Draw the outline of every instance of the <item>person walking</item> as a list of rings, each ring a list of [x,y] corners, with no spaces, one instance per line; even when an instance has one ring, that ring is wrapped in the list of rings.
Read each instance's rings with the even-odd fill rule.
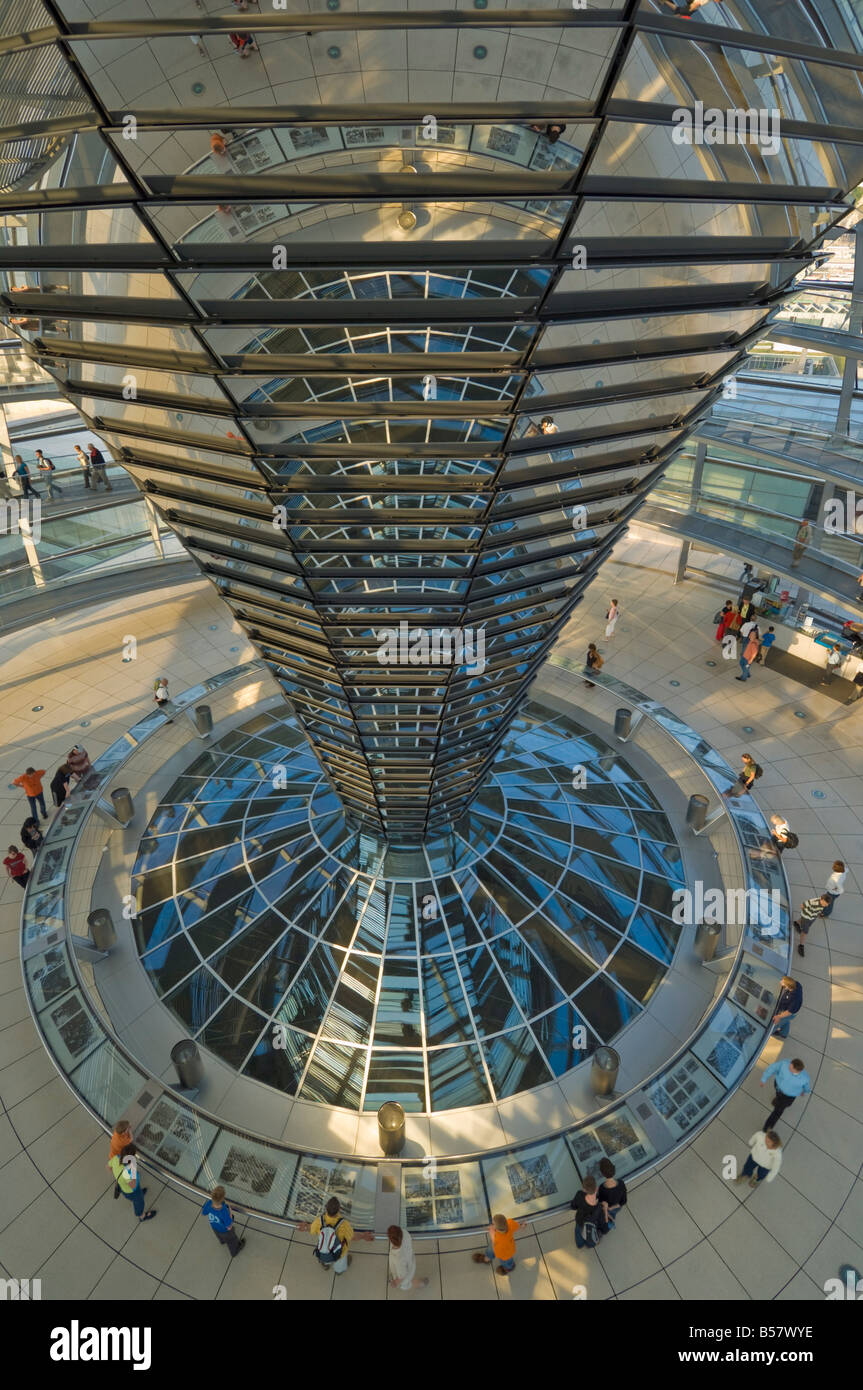
[[[496,1258],[498,1262],[496,1273],[503,1275],[509,1275],[515,1266],[516,1245],[515,1240],[515,1232],[520,1229],[522,1224],[501,1214],[494,1214],[489,1229],[489,1244],[485,1253],[475,1252],[472,1257],[476,1263],[491,1264]]]
[[[75,745],[67,755],[66,763],[70,770],[71,775],[75,777],[76,781],[81,781],[91,770],[91,764],[88,752],[79,745]]]
[[[74,449],[77,460],[83,471],[85,488],[89,489],[91,487],[90,468],[90,459],[84,452],[80,445],[75,444]]]
[[[355,1234],[352,1225],[342,1213],[338,1198],[332,1196],[327,1202],[324,1212],[311,1223],[301,1223],[298,1229],[309,1232],[318,1238],[314,1255],[324,1267],[332,1268],[334,1274],[342,1274],[347,1270],[349,1261],[349,1248]]]
[[[246,1246],[246,1239],[237,1237],[231,1208],[226,1200],[225,1187],[218,1185],[212,1189],[209,1199],[201,1206],[201,1212],[208,1217],[212,1230],[221,1244],[227,1246],[232,1259]]]
[[[168,678],[162,677],[157,679],[154,685],[154,699],[159,709],[166,713],[173,709],[171,702],[168,687]]]
[[[803,519],[798,527],[796,534],[792,553],[791,564],[792,568],[797,566],[802,558],[811,539],[811,528],[808,520]]]
[[[604,659],[599,653],[594,643],[590,643],[586,654],[585,663],[586,670],[592,673],[597,672],[601,669],[604,663]],[[594,688],[595,683],[586,679],[583,684],[590,688]]]
[[[609,1158],[604,1157],[599,1160],[598,1168],[604,1180],[599,1186],[597,1194],[599,1201],[606,1204],[608,1224],[610,1228],[614,1228],[614,1217],[627,1203],[627,1192],[625,1183],[622,1179],[616,1178],[614,1165]]]
[[[765,665],[768,656],[776,640],[774,627],[770,626],[765,634],[760,641],[760,648],[756,659],[759,664]]]
[[[30,817],[22,824],[20,835],[23,845],[33,856],[45,841],[37,819]]]
[[[799,1095],[809,1093],[811,1089],[811,1079],[806,1071],[802,1060],[795,1058],[790,1061],[783,1059],[773,1063],[765,1069],[761,1079],[761,1085],[766,1085],[768,1080],[774,1078],[774,1090],[773,1107],[763,1127],[764,1132],[771,1130],[784,1112]]]
[[[27,885],[30,875],[30,871],[27,866],[25,855],[13,844],[8,847],[8,853],[3,861],[8,877],[12,879],[24,889]]]
[[[781,978],[781,989],[777,999],[773,1022],[776,1025],[773,1030],[773,1035],[786,1039],[789,1035],[791,1020],[799,1012],[803,1002],[803,993],[802,986],[791,977],[786,975]]]
[[[757,656],[760,646],[757,626],[753,623],[750,628],[739,662],[742,674],[734,679],[741,681],[751,678],[751,665]]]
[[[42,785],[42,779],[45,774],[45,769],[39,770],[29,766],[23,774],[13,780],[13,785],[21,787],[27,796],[32,817],[38,820],[38,812],[40,808],[44,820],[48,817]]]
[[[749,1178],[749,1188],[755,1188],[766,1178],[768,1183],[774,1181],[780,1169],[782,1160],[782,1145],[778,1135],[771,1129],[756,1132],[749,1141],[750,1152],[746,1159],[741,1173],[734,1179],[735,1183],[741,1183]]]
[[[800,937],[797,949],[799,955],[805,958],[805,941],[812,923],[819,917],[824,915],[824,909],[832,906],[832,900],[826,892],[803,901],[800,911],[800,918],[794,920],[793,924]]]
[[[721,642],[725,635],[729,624],[736,612],[734,606],[730,601],[726,601],[725,606],[714,615],[714,621],[717,625],[715,636],[716,641]]]
[[[56,471],[52,460],[44,455],[42,450],[37,449],[35,453],[37,468],[44,474],[48,492],[48,499],[53,500],[55,494],[62,495],[63,490],[55,480],[53,475]]]
[[[144,1197],[148,1189],[141,1187],[137,1161],[137,1149],[134,1143],[128,1143],[119,1154],[111,1157],[107,1165],[108,1169],[113,1173],[116,1183],[125,1197],[132,1202],[135,1214],[140,1222],[148,1221],[157,1215],[156,1209],[145,1210]]]
[[[833,644],[827,656],[824,675],[819,683],[823,685],[831,685],[843,660],[841,649],[838,644]]]
[[[98,484],[102,483],[107,491],[113,490],[107,476],[104,456],[92,441],[88,446],[88,450],[92,479],[95,486],[93,490],[98,490]]]
[[[575,1223],[575,1240],[578,1248],[594,1248],[610,1229],[608,1218],[608,1203],[598,1195],[596,1179],[590,1175],[583,1179],[582,1188],[576,1193],[571,1203],[571,1208],[576,1212]]]
[[[728,798],[736,798],[743,794],[751,791],[755,781],[762,775],[763,770],[749,753],[743,753],[742,758],[742,768],[737,780],[728,791],[722,794]]]
[[[388,1274],[391,1287],[407,1291],[428,1286],[428,1278],[416,1278],[416,1261],[411,1235],[397,1225],[392,1225],[386,1230],[389,1242],[388,1263]]]
[[[72,775],[72,771],[68,764],[64,763],[58,767],[49,785],[54,804],[57,808],[61,807],[67,798],[70,779]]]
[[[846,866],[843,861],[835,860],[832,866],[832,871],[826,883],[823,896],[827,896],[830,900],[828,905],[820,915],[826,919],[831,916],[835,900],[846,891],[844,887],[847,876]]]
[[[25,499],[29,497],[40,498],[41,496],[32,486],[29,473],[29,468],[20,454],[15,454],[14,459],[15,466],[14,472],[18,482],[22,490],[22,494]]]
[[[610,641],[613,637],[620,610],[618,600],[613,597],[607,611],[606,616],[607,622],[605,631],[605,635]]]

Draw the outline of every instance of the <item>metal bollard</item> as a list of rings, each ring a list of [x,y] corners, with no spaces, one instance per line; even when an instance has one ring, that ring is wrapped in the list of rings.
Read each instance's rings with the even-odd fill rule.
[[[106,909],[95,909],[88,916],[87,921],[90,939],[96,949],[103,951],[109,951],[116,943],[116,932],[110,912]]]
[[[593,1055],[591,1074],[591,1085],[596,1096],[607,1096],[612,1094],[616,1083],[620,1064],[620,1057],[617,1051],[610,1047],[600,1046]]]
[[[700,923],[697,927],[694,948],[696,954],[705,964],[713,960],[722,930],[721,924],[715,923]]]
[[[692,794],[689,799],[686,815],[686,825],[695,832],[703,829],[706,823],[709,800],[704,794]]]
[[[391,1101],[383,1103],[378,1112],[378,1120],[379,1142],[383,1154],[389,1157],[399,1154],[403,1149],[406,1137],[405,1120],[405,1112],[400,1103]]]
[[[186,1089],[195,1089],[200,1086],[204,1075],[203,1063],[197,1045],[190,1039],[184,1039],[172,1047],[170,1056],[178,1075],[180,1086]]]
[[[213,728],[213,720],[211,707],[207,705],[197,705],[194,711],[194,717],[197,730],[203,736],[210,734]]]
[[[631,735],[632,710],[625,708],[617,708],[615,715],[614,730],[616,737],[623,739],[627,738]]]
[[[130,791],[124,786],[111,791],[111,799],[116,817],[124,826],[128,826],[134,818],[134,804]]]

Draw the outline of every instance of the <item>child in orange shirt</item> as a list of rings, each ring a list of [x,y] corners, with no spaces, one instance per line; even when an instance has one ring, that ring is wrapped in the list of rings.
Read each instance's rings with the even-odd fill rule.
[[[500,1214],[495,1214],[492,1219],[492,1224],[489,1228],[490,1243],[484,1255],[476,1251],[473,1257],[475,1262],[490,1264],[495,1258],[499,1261],[496,1272],[500,1274],[509,1274],[515,1266],[515,1232],[521,1228],[521,1224]]]

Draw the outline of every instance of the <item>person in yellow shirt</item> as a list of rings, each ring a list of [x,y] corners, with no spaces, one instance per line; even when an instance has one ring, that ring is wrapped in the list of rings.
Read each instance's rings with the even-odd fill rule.
[[[499,1261],[496,1273],[508,1275],[515,1266],[515,1254],[516,1250],[515,1233],[523,1225],[500,1214],[495,1214],[489,1229],[489,1245],[485,1253],[475,1252],[473,1258],[476,1263],[492,1264],[495,1258]]]
[[[355,1235],[353,1228],[342,1212],[337,1197],[331,1197],[327,1202],[323,1215],[311,1223],[301,1223],[298,1229],[309,1232],[318,1239],[314,1254],[321,1264],[332,1269],[335,1274],[341,1274],[348,1269],[349,1246]]]
[[[111,1156],[107,1166],[112,1173],[123,1195],[132,1202],[136,1217],[141,1222],[150,1220],[157,1214],[155,1209],[145,1210],[144,1196],[147,1190],[141,1187],[137,1161],[137,1148],[132,1142],[125,1146],[120,1155]]]

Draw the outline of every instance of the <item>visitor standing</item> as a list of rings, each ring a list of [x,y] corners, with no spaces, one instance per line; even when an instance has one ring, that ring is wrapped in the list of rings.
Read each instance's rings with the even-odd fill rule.
[[[584,1178],[582,1188],[575,1194],[570,1207],[576,1212],[575,1223],[575,1240],[578,1248],[593,1248],[610,1229],[608,1219],[608,1204],[598,1196],[596,1179],[589,1175]]]
[[[53,475],[56,471],[52,460],[44,455],[42,450],[36,449],[35,454],[37,467],[45,476],[49,500],[53,499],[56,494],[62,495],[63,490],[56,482]]]
[[[766,660],[776,640],[774,627],[770,626],[765,634],[761,639],[757,660],[761,664],[766,664]]]
[[[227,1246],[232,1258],[241,1252],[246,1243],[245,1238],[241,1239],[236,1234],[232,1212],[227,1200],[224,1186],[218,1185],[212,1189],[209,1199],[201,1206],[201,1212],[208,1217],[212,1229],[220,1243]]]
[[[613,638],[614,633],[620,610],[618,600],[613,597],[606,614],[606,618],[607,622],[605,631],[605,635],[608,640]]]
[[[38,821],[38,812],[41,808],[42,817],[46,820],[48,815],[46,807],[42,783],[42,779],[45,774],[45,769],[37,770],[32,767],[28,767],[23,774],[13,780],[13,785],[21,787],[26,795],[28,800],[31,816]]]
[[[53,801],[57,808],[62,806],[68,794],[69,781],[72,775],[72,771],[68,764],[64,763],[57,769],[50,783],[50,789]]]
[[[410,1234],[397,1225],[391,1225],[387,1232],[389,1242],[388,1263],[388,1270],[390,1285],[403,1291],[408,1291],[427,1286],[430,1281],[426,1278],[416,1278],[416,1259]]]
[[[827,896],[830,900],[828,905],[820,915],[825,918],[830,918],[836,898],[844,893],[847,872],[844,861],[835,860],[833,864],[831,873],[826,883],[823,896]]]
[[[604,1180],[599,1186],[597,1195],[600,1201],[606,1203],[608,1224],[610,1228],[614,1228],[614,1217],[619,1210],[627,1204],[627,1193],[626,1186],[623,1180],[616,1177],[614,1165],[609,1158],[604,1157],[599,1160],[598,1168]]]
[[[774,1089],[773,1108],[763,1127],[764,1132],[771,1130],[784,1112],[799,1095],[811,1092],[811,1080],[805,1069],[803,1061],[795,1058],[790,1061],[783,1059],[774,1063],[766,1068],[761,1079],[761,1085],[765,1085],[769,1079],[774,1078]]]
[[[788,1037],[792,1018],[799,1012],[803,1002],[803,993],[802,986],[791,977],[786,975],[782,977],[780,992],[776,1003],[773,1035],[784,1039]]]
[[[811,539],[811,528],[808,520],[803,519],[798,527],[793,548],[791,562],[791,567],[796,567],[799,563],[803,556]]]
[[[3,861],[8,877],[12,879],[23,888],[27,885],[30,875],[25,856],[15,845],[10,845],[6,856]]]
[[[22,824],[20,835],[24,846],[33,856],[45,841],[36,818],[30,817]]]
[[[230,32],[229,38],[236,51],[240,52],[240,57],[245,58],[249,53],[257,51],[257,47],[253,37],[250,33]]]
[[[733,604],[729,601],[726,601],[725,606],[714,615],[714,621],[717,625],[715,636],[716,641],[721,642],[736,611]]]
[[[741,1173],[734,1181],[739,1184],[748,1178],[750,1188],[755,1188],[766,1178],[768,1183],[774,1181],[781,1167],[782,1155],[782,1145],[778,1136],[771,1128],[766,1131],[758,1131],[749,1141],[749,1152]]]
[[[116,1183],[125,1197],[132,1202],[135,1214],[139,1222],[148,1221],[157,1215],[155,1208],[145,1212],[144,1197],[148,1189],[141,1187],[137,1159],[137,1147],[131,1142],[119,1154],[110,1158],[107,1166],[114,1176]]]
[[[782,854],[786,849],[796,849],[799,844],[799,836],[791,829],[787,819],[774,813],[770,817],[771,831],[771,840],[778,853]]]
[[[600,671],[604,663],[604,660],[598,651],[594,643],[590,643],[587,652],[585,660],[585,669],[591,673]],[[590,688],[594,688],[595,683],[586,679],[583,684]]]
[[[825,685],[833,684],[832,683],[843,660],[841,649],[838,644],[833,644],[827,656],[824,675],[821,680],[820,684]]]
[[[91,442],[88,447],[91,474],[94,486],[94,490],[98,490],[98,484],[102,483],[107,491],[112,491],[112,487],[107,477],[105,459],[100,450]]]
[[[804,901],[801,907],[799,919],[795,919],[793,924],[800,937],[797,949],[799,955],[805,958],[805,941],[812,923],[819,917],[824,915],[824,910],[831,906],[832,901],[827,892]]]
[[[66,762],[72,775],[78,782],[91,771],[91,764],[88,751],[76,744],[67,755]]]
[[[354,1236],[353,1226],[342,1213],[338,1198],[332,1196],[327,1202],[323,1213],[311,1223],[301,1223],[299,1227],[300,1231],[308,1231],[318,1239],[314,1252],[315,1256],[324,1267],[332,1268],[334,1274],[342,1274],[347,1270],[349,1261],[349,1248]]]
[[[90,459],[84,452],[80,445],[75,444],[74,449],[77,460],[83,471],[84,481],[85,488],[89,489],[91,485],[90,474]]]
[[[745,644],[739,662],[742,674],[734,679],[741,681],[751,678],[751,665],[757,656],[759,649],[758,629],[753,623],[745,640]]]
[[[492,1264],[495,1258],[498,1262],[496,1272],[502,1275],[510,1274],[516,1263],[515,1257],[516,1253],[515,1232],[520,1229],[522,1224],[501,1214],[495,1214],[488,1229],[489,1243],[485,1253],[475,1252],[472,1257],[476,1263]]]

